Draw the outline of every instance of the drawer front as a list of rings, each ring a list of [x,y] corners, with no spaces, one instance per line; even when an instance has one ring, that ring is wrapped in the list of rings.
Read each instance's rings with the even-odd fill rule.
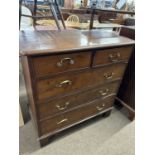
[[[57,113],[60,113],[71,109],[86,103],[91,102],[96,99],[98,98],[105,97],[112,94],[116,94],[119,86],[120,82],[116,81],[118,82],[112,82],[103,86],[98,87],[93,89],[91,89],[87,91],[81,92],[77,94],[65,97],[59,98],[61,99],[54,100],[50,102],[46,103],[45,102],[41,102],[41,103],[37,105],[38,107],[39,118],[40,120],[53,115]]]
[[[96,52],[94,59],[93,66],[100,66],[102,65],[114,63],[122,61],[128,61],[128,60],[130,56],[132,51],[132,47],[122,47],[120,48],[116,48],[103,50]]]
[[[49,56],[37,57],[33,58],[32,61],[34,68],[35,76],[39,77],[48,75],[55,74],[68,71],[81,69],[82,68],[88,68],[90,67],[91,59],[91,52],[84,52],[86,53],[70,54],[66,54],[53,56]]]
[[[67,74],[62,76],[57,76],[50,79],[43,80],[39,80],[36,84],[37,95],[36,95],[38,100],[42,100],[59,95],[71,93],[73,91],[79,90],[82,89],[86,89],[86,88],[95,86],[99,85],[104,84],[109,81],[117,79],[122,77],[123,74],[126,67],[126,64],[116,64],[114,65],[106,66],[106,67],[98,69],[86,71],[84,72]]]
[[[94,102],[94,103],[81,108],[79,108],[70,112],[68,112],[62,115],[55,117],[52,119],[50,119],[40,122],[40,127],[41,135],[43,135],[65,127],[77,122],[78,122],[89,117],[99,113],[106,109],[111,107],[113,105],[114,97],[114,96],[112,97],[98,100]]]

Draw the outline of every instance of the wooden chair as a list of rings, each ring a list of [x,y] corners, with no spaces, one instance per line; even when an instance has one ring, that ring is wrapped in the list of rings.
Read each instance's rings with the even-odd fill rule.
[[[29,15],[22,14],[22,10],[21,7],[24,0],[19,0],[19,30],[20,28],[21,16],[30,17],[33,19],[33,24],[35,27],[36,23],[36,19],[47,18],[53,18],[54,16],[54,19],[56,23],[58,29],[61,30],[61,25],[60,27],[59,18],[62,23],[63,28],[66,29],[66,28],[63,18],[59,5],[57,1],[58,0],[47,0],[46,2],[47,4],[50,8],[50,10],[53,16],[38,16],[36,15],[37,13],[37,1],[39,0],[34,0],[34,2],[32,14],[31,16]]]
[[[104,12],[100,14],[99,13],[98,20],[100,23],[110,22],[110,19],[116,19],[117,15],[116,13],[108,12]]]
[[[33,29],[33,21],[32,17],[28,17],[22,16],[20,20],[21,20],[20,23],[21,23],[20,26],[20,30],[31,29]],[[28,8],[24,6],[21,7],[22,11],[25,15],[32,16],[31,10]]]
[[[76,15],[71,15],[67,18],[67,22],[71,22],[78,23],[80,22],[79,17]]]

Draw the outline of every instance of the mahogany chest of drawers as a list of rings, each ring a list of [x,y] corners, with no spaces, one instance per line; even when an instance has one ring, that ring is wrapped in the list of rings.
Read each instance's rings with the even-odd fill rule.
[[[109,33],[102,31],[70,31],[66,30],[60,32],[58,31],[20,32],[20,54],[22,62],[28,95],[29,96],[31,112],[32,112],[32,117],[36,125],[40,142],[42,146],[47,142],[49,137],[57,133],[74,125],[101,114],[108,112],[112,109],[114,100],[116,95],[129,59],[131,54],[134,41],[130,39],[116,35],[115,33]]]

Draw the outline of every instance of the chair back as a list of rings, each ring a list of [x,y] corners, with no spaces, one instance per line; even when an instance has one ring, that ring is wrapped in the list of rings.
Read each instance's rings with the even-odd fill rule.
[[[79,23],[79,17],[76,15],[71,15],[67,18],[67,22],[70,22]]]
[[[33,29],[33,21],[32,17],[27,17],[23,16],[21,17],[20,26],[20,30]],[[22,9],[22,13],[25,15],[27,15],[32,16],[32,12],[31,11],[28,7],[22,6],[21,9]]]

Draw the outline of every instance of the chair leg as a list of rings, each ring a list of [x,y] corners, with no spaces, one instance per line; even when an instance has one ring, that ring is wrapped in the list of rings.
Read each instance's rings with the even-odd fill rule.
[[[53,2],[52,4],[51,2],[50,7],[51,13],[53,14],[56,24],[59,30],[61,30],[61,29],[58,19],[54,6]]]
[[[59,15],[60,13],[60,18],[62,22],[62,24],[65,30],[66,28],[66,27],[62,14],[58,3],[57,0],[55,0],[55,2]]]
[[[34,0],[34,5],[33,12],[33,16],[36,16],[37,8],[37,0]],[[36,24],[36,18],[33,18],[32,16],[33,22],[34,27]]]

